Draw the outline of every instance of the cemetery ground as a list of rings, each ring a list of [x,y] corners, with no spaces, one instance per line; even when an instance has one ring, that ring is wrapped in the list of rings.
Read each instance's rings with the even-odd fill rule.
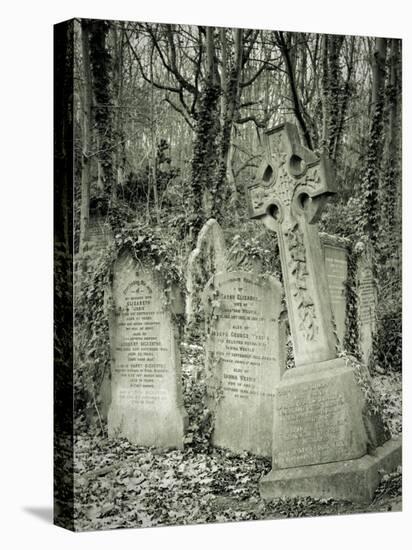
[[[211,416],[205,405],[204,351],[201,345],[182,343],[181,348],[185,408],[189,417],[189,424],[185,435],[184,450],[161,450],[134,445],[123,439],[107,439],[107,426],[97,423],[87,429],[84,418],[78,418],[75,439],[75,522],[77,531],[190,524],[344,514],[401,510],[402,470],[384,476],[370,505],[363,505],[329,499],[299,498],[264,501],[259,497],[259,479],[271,470],[271,458],[260,458],[247,453],[237,454],[209,445],[212,426]],[[373,372],[373,385],[381,400],[383,416],[389,426],[392,436],[401,436],[402,384],[400,373],[392,372],[382,374]]]

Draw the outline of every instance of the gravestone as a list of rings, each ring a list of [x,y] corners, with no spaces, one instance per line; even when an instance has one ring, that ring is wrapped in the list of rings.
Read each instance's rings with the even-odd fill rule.
[[[94,259],[103,253],[113,241],[113,235],[112,230],[106,216],[91,212],[87,225],[85,240],[82,251],[88,253],[90,257]],[[100,380],[97,384],[98,391],[97,394],[97,405],[100,417],[107,422],[108,411],[110,406],[111,394],[110,367],[106,367]],[[91,405],[86,412],[87,419],[91,423],[95,413],[95,407]],[[92,275],[94,268],[94,263],[90,263],[87,267],[88,272]]]
[[[250,218],[263,220],[268,229],[277,233],[296,368],[285,371],[275,393],[272,463],[272,471],[261,480],[260,488],[263,498],[284,497],[298,497],[341,498],[356,501],[370,501],[384,471],[393,471],[401,461],[401,446],[398,440],[390,440],[378,412],[370,407],[371,389],[365,370],[355,366],[338,355],[332,309],[322,248],[317,227],[317,222],[328,199],[335,192],[330,164],[325,156],[318,157],[302,145],[296,127],[288,122],[267,132],[265,138],[265,154],[254,181],[248,188]]]
[[[373,336],[376,330],[377,314],[377,291],[372,267],[373,263],[370,243],[358,243],[361,248],[358,262],[357,271],[358,305],[359,329],[359,345],[362,357],[365,364],[369,364],[373,345]]]
[[[153,270],[143,268],[126,252],[114,264],[112,293],[113,299],[113,312],[110,322],[110,333],[112,360],[111,369],[111,401],[108,417],[109,437],[125,437],[134,444],[164,448],[183,448],[183,438],[186,415],[183,406],[181,382],[181,373],[178,326],[175,320],[175,314],[181,313],[178,293],[168,306],[166,302],[163,281],[161,275]]]
[[[324,234],[320,234],[323,251],[328,287],[330,295],[332,309],[334,316],[339,343],[342,345],[344,341],[346,329],[346,309],[347,305],[346,294],[346,285],[348,277],[348,248],[349,240],[323,233]]]
[[[92,248],[96,251],[100,251],[106,248],[113,240],[113,236],[111,228],[106,216],[90,215],[87,226],[86,235],[86,242],[88,249]]]
[[[344,341],[346,329],[347,303],[347,291],[349,254],[353,254],[356,262],[356,271],[353,283],[358,296],[358,301],[356,313],[356,320],[358,328],[359,338],[358,344],[363,364],[368,365],[372,351],[373,337],[376,327],[377,295],[376,285],[373,275],[373,261],[371,249],[368,243],[360,242],[355,246],[353,251],[348,239],[321,233],[320,237],[323,249],[326,273],[331,301],[339,342],[342,346]]]
[[[225,240],[222,228],[216,220],[211,217],[204,225],[198,235],[196,246],[189,256],[188,263],[186,281],[187,294],[186,295],[186,320],[188,324],[194,321],[196,313],[201,305],[201,293],[207,282],[211,276],[218,272],[226,270],[227,265],[226,248]]]
[[[213,276],[205,289],[204,296],[207,324],[206,359],[210,400],[209,407],[213,412],[214,424],[212,442],[215,446],[229,449],[234,452],[248,451],[259,456],[270,456],[272,445],[274,391],[280,380],[285,364],[285,348],[284,325],[280,320],[282,290],[279,282],[273,276],[259,276],[252,272],[243,271],[222,272]]]

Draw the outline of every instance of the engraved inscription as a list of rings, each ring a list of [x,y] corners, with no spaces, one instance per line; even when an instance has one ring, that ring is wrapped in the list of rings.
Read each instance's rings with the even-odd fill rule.
[[[277,423],[275,457],[276,463],[279,468],[328,462],[338,460],[347,446],[347,431],[349,420],[349,413],[343,397],[336,389],[332,389],[327,382],[320,382],[304,386],[280,389],[277,395],[276,405]]]
[[[120,305],[116,331],[115,356],[112,369],[112,375],[116,382],[116,393],[114,397],[120,407],[138,407],[142,409],[150,409],[156,406],[163,405],[168,399],[167,383],[169,374],[168,373],[167,359],[170,342],[170,336],[162,330],[165,315],[157,296],[158,289],[153,288],[154,282],[139,278],[123,288],[120,294]]]
[[[271,348],[271,335],[275,334],[277,323],[275,317],[267,319],[263,302],[266,294],[261,292],[262,283],[246,276],[229,278],[221,284],[219,298],[221,303],[218,318],[210,332],[209,349],[209,356],[212,364],[219,364],[222,374],[221,387],[223,395],[232,397],[236,399],[244,399],[256,395],[273,397],[273,388],[266,386],[263,382],[265,378],[263,370],[270,371],[276,358]]]
[[[124,254],[115,261],[112,286],[114,307],[110,320],[111,366],[111,402],[108,414],[108,437],[125,437],[130,441],[137,444],[165,448],[182,448],[185,414],[182,402],[180,360],[178,352],[178,332],[168,304],[165,299],[164,282],[160,274],[141,266],[128,254]]]
[[[337,332],[340,340],[342,343],[345,333],[346,305],[346,292],[347,270],[347,254],[345,249],[324,245],[325,263],[328,285],[332,308],[336,325]]]
[[[285,365],[285,347],[283,333],[279,324],[279,317],[281,309],[281,284],[272,277],[260,278],[254,274],[239,270],[215,275],[211,280],[205,292],[205,298],[210,305],[211,291],[216,309],[210,309],[211,317],[208,327],[207,354],[209,405],[214,412],[214,426],[212,441],[214,445],[240,452],[244,450],[263,456],[270,456],[272,451],[273,417],[273,402],[276,388],[280,381]]]
[[[375,286],[371,269],[365,269],[362,274],[358,289],[359,291],[359,318],[362,323],[373,323],[375,319],[375,310],[376,306],[375,299],[376,299],[375,292]]]

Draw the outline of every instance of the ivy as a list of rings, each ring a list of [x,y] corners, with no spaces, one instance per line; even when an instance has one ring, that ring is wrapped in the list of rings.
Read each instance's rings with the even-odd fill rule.
[[[376,103],[372,120],[371,129],[366,158],[366,163],[360,191],[362,206],[359,231],[360,235],[368,235],[375,248],[379,233],[380,218],[379,191],[379,186],[381,166],[381,159],[383,155],[384,147],[385,123],[384,102],[383,93],[381,92]]]
[[[347,367],[351,368],[355,378],[355,380],[363,395],[365,400],[365,404],[362,412],[364,424],[368,439],[368,452],[373,451],[373,449],[380,445],[390,437],[390,431],[388,426],[381,416],[381,412],[383,409],[383,403],[377,393],[373,388],[371,379],[368,368],[355,358],[343,350],[339,353],[339,357],[343,358]]]
[[[345,284],[346,310],[345,325],[344,348],[353,356],[359,360],[361,355],[359,345],[359,331],[358,320],[359,304],[357,278],[358,264],[360,248],[355,246],[350,240],[347,244],[347,278]]]
[[[136,269],[149,268],[160,274],[164,284],[164,305],[170,304],[173,289],[180,286],[182,279],[181,271],[172,253],[173,249],[158,231],[141,222],[135,222],[122,226],[115,235],[113,243],[98,254],[95,249],[87,250],[77,256],[75,266],[75,392],[77,398],[76,409],[79,414],[89,407],[93,407],[99,415],[99,388],[110,364],[110,349],[109,316],[113,303],[110,292],[113,273],[113,264],[120,255],[127,251],[136,262]]]
[[[241,226],[225,232],[232,243],[228,253],[229,270],[241,269],[247,271],[252,271],[272,275],[282,281],[280,258],[278,250],[277,235],[265,229],[260,225],[253,221],[249,221]]]
[[[207,82],[201,96],[200,105],[197,118],[196,133],[192,160],[191,173],[191,186],[188,198],[187,206],[190,213],[188,224],[192,231],[195,237],[206,219],[209,216],[208,207],[205,203],[205,194],[208,190],[213,194],[214,191],[211,185],[215,178],[215,173],[217,164],[217,160],[215,152],[217,147],[217,142],[220,129],[219,116],[219,107],[218,103],[220,95],[220,87],[209,82]]]
[[[104,186],[107,194],[111,195],[111,187],[115,181],[114,174],[112,151],[113,129],[113,106],[111,85],[112,77],[112,58],[107,47],[106,42],[107,35],[109,28],[108,22],[103,20],[92,20],[90,23],[90,55],[92,75],[93,91],[95,101],[93,109],[94,117],[99,137],[100,160],[103,168],[104,176]]]

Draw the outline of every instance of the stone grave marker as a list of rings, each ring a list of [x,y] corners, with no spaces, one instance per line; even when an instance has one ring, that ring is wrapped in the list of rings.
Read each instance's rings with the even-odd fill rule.
[[[347,304],[347,289],[349,253],[355,254],[356,260],[356,271],[354,283],[358,294],[358,306],[356,318],[359,335],[359,346],[363,364],[368,365],[372,350],[374,332],[376,328],[377,292],[373,272],[372,253],[368,243],[357,243],[358,250],[351,252],[350,241],[344,238],[321,233],[320,236],[323,249],[328,285],[337,332],[340,344],[344,343],[346,328]]]
[[[336,326],[337,333],[340,344],[343,344],[346,330],[346,308],[347,304],[346,295],[346,285],[348,277],[348,240],[323,233],[324,234],[320,234],[323,251],[328,287],[330,295],[332,309]]]
[[[178,327],[175,321],[174,313],[181,313],[178,295],[167,305],[165,300],[164,283],[159,273],[139,266],[129,254],[125,253],[116,260],[114,267],[112,292],[114,307],[110,322],[110,333],[112,360],[111,371],[111,401],[108,417],[109,437],[121,436],[136,444],[164,448],[183,448],[183,438],[186,415],[183,407]]]
[[[201,295],[202,291],[210,277],[218,272],[226,270],[227,265],[226,248],[225,240],[222,228],[216,220],[212,218],[207,221],[199,233],[195,249],[191,253],[188,260],[186,283],[187,292],[186,297],[186,319],[187,323],[191,323],[194,319],[196,312],[201,304]]]
[[[85,242],[83,244],[83,251],[89,253],[93,258],[103,253],[113,241],[113,236],[111,228],[106,216],[91,212],[87,225]],[[110,367],[106,367],[98,387],[97,403],[99,414],[103,420],[107,421],[108,411],[110,406],[111,396]],[[90,423],[95,413],[95,406],[89,408],[86,414]],[[94,267],[92,263],[87,269],[92,274]]]
[[[112,230],[108,221],[107,216],[102,215],[95,212],[91,212],[87,224],[84,246],[84,250],[93,250],[94,253],[98,253],[106,249],[113,241],[113,235]]]
[[[376,329],[377,313],[377,291],[374,278],[372,264],[372,253],[370,245],[362,243],[363,249],[358,260],[357,279],[358,294],[359,342],[360,351],[364,362],[368,364],[370,359],[373,343],[373,336]]]
[[[301,144],[297,128],[287,122],[266,133],[266,151],[255,179],[248,187],[250,218],[263,220],[268,229],[277,232],[296,367],[285,371],[275,393],[272,470],[259,484],[263,498],[306,496],[325,498],[341,498],[357,501],[370,501],[384,471],[393,471],[401,461],[401,446],[399,440],[390,440],[378,412],[370,407],[371,390],[365,369],[355,367],[337,355],[337,338],[334,328],[333,315],[322,248],[316,223],[330,195],[335,193],[331,169],[327,158],[317,156]]]
[[[204,296],[207,324],[206,359],[210,400],[210,408],[213,412],[214,426],[212,437],[213,445],[237,452],[248,451],[257,455],[270,456],[272,444],[274,391],[279,382],[285,366],[285,348],[284,323],[280,321],[282,291],[280,282],[271,276],[259,276],[255,273],[244,271],[220,272],[213,276],[205,289]]]

